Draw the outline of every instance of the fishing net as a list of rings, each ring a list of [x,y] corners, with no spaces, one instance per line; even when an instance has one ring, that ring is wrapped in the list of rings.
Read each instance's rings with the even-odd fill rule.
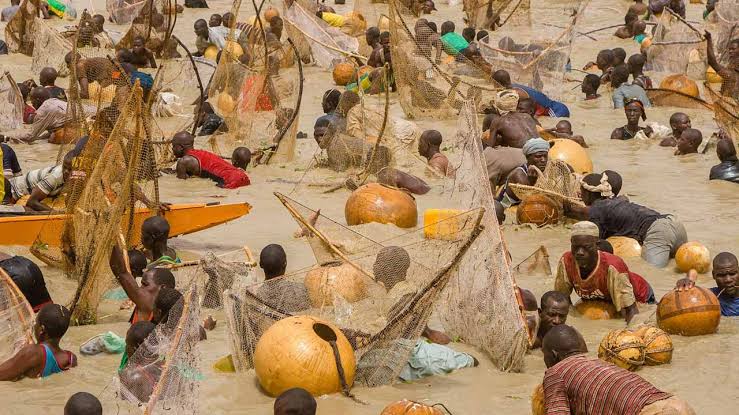
[[[52,27],[42,19],[37,18],[35,22],[35,34],[34,43],[40,45],[44,45],[44,48],[35,48],[33,51],[31,69],[34,73],[39,73],[43,68],[48,67],[54,68],[60,77],[65,77],[69,75],[69,69],[64,59],[66,54],[73,50],[72,41],[66,38],[58,31]]]
[[[655,29],[651,45],[647,49],[647,60],[653,72],[652,77],[657,83],[665,77],[674,74],[684,74],[693,79],[705,79],[707,52],[706,42],[699,31],[677,16],[666,11],[661,16]]]
[[[299,114],[303,88],[302,63],[293,44],[289,39],[285,44],[276,39],[268,40],[256,26],[248,40],[244,41],[240,29],[232,28],[227,43],[239,39],[247,55],[232,53],[226,48],[212,77],[208,91],[209,102],[217,115],[223,119],[228,131],[211,136],[210,143],[214,151],[224,156],[230,156],[236,147],[246,147],[260,156],[255,157],[255,163],[267,164],[288,162],[294,158]],[[231,12],[238,17],[240,1],[236,1]]]
[[[145,409],[144,414],[198,414],[200,383],[205,379],[200,368],[201,357],[198,344],[201,339],[201,322],[200,318],[199,291],[197,285],[192,285],[183,293],[183,297],[170,309],[166,322],[159,323],[154,330],[129,358],[126,365],[114,381],[114,389],[120,398]]]
[[[538,12],[531,22],[525,25],[503,26],[494,33],[497,43],[491,35],[479,42],[480,49],[485,59],[496,69],[504,69],[510,74],[513,82],[536,89],[555,99],[564,95],[569,89],[566,82],[566,74],[577,26],[583,19],[583,15],[589,1],[569,1],[549,2],[536,6]]]
[[[551,265],[549,261],[549,256],[548,251],[545,246],[542,245],[526,258],[513,268],[514,275],[516,276],[528,277],[533,276],[552,277],[552,272]]]
[[[397,0],[392,0],[388,2],[392,49],[392,71],[394,82],[397,87],[401,106],[409,119],[446,119],[455,117],[461,107],[463,99],[473,99],[480,105],[480,109],[491,106],[494,95],[500,88],[492,79],[493,67],[485,61],[480,49],[468,48],[454,56],[447,53],[439,35],[422,22],[418,22],[413,13]]]
[[[34,46],[36,17],[41,15],[38,5],[41,0],[23,0],[17,12],[5,27],[5,41],[8,47],[9,53],[22,53],[32,57]]]
[[[2,332],[0,338],[0,363],[5,362],[15,355],[23,346],[34,342],[33,328],[34,322],[34,312],[22,293],[7,273],[2,269],[0,269],[0,325]]]
[[[550,159],[547,163],[546,167],[542,173],[535,165],[529,167],[535,169],[538,175],[535,185],[531,186],[514,183],[509,184],[513,191],[521,201],[532,195],[539,194],[543,194],[552,197],[559,202],[560,207],[563,208],[561,202],[566,201],[571,203],[582,204],[580,197],[580,183],[576,175],[570,171],[569,165],[564,161],[556,159]]]
[[[530,21],[531,0],[463,0],[467,26],[477,29],[493,30],[506,25],[515,26],[528,24]]]
[[[131,22],[130,26],[116,45],[116,49],[126,48],[131,49],[135,38],[142,37],[145,41],[145,46],[158,56],[167,55],[167,52],[177,48],[177,42],[172,38],[176,17],[175,0],[146,0],[134,19]]]
[[[68,242],[66,255],[72,265],[70,275],[78,281],[78,288],[70,307],[73,322],[77,324],[95,323],[96,309],[102,295],[110,286],[111,278],[106,269],[111,247],[122,240],[131,243],[138,239],[135,230],[147,215],[155,213],[146,211],[136,212],[135,208],[138,201],[158,206],[158,190],[153,157],[148,133],[151,127],[151,117],[146,113],[142,90],[137,84],[132,87],[108,139],[104,144],[98,160],[89,176],[68,221]]]
[[[4,73],[0,79],[0,131],[4,132],[19,128],[23,123],[23,117],[25,105],[21,92],[13,77],[8,73]]]
[[[461,156],[454,166],[456,170],[456,180],[447,190],[449,206],[463,211],[482,207],[486,210],[482,220],[483,228],[479,236],[471,245],[467,253],[460,261],[438,303],[439,316],[447,333],[453,337],[460,337],[467,343],[481,349],[501,371],[520,371],[523,367],[523,358],[527,349],[527,328],[521,312],[521,304],[518,299],[516,285],[500,228],[495,215],[494,203],[479,138],[479,127],[473,102],[466,102],[460,114],[455,144]]]
[[[240,371],[252,367],[254,348],[261,335],[276,321],[295,314],[308,314],[331,322],[340,327],[354,348],[358,364],[355,381],[363,385],[376,386],[395,382],[403,366],[407,361],[426,324],[441,291],[447,283],[452,271],[478,235],[482,209],[463,212],[447,221],[436,223],[432,233],[421,229],[405,233],[389,225],[370,224],[350,229],[282,195],[277,195],[300,224],[316,256],[317,265],[248,287],[231,290],[226,296],[226,312],[231,329],[234,364]]]
[[[724,130],[735,142],[739,139],[739,103],[737,100],[722,94],[719,86],[713,84],[705,83],[705,90],[712,102],[712,106],[714,113],[714,119],[720,128]]]
[[[721,63],[728,64],[728,57],[722,52],[725,52],[731,39],[739,37],[739,0],[722,0],[715,3],[714,11],[707,17],[706,29],[711,32],[714,44],[714,48]]]
[[[148,0],[133,1],[129,0],[106,0],[106,9],[108,12],[109,16],[113,23],[121,25],[131,23],[140,13],[143,8],[147,4]]]

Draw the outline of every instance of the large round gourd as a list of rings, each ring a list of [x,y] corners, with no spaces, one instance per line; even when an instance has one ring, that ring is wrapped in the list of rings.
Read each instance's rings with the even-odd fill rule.
[[[545,400],[544,393],[543,384],[539,384],[535,389],[532,394],[531,399],[531,405],[532,415],[546,415]]]
[[[621,236],[613,236],[606,239],[612,246],[614,251],[613,254],[622,258],[636,257],[640,257],[642,252],[642,246],[638,242],[638,241],[632,238]]]
[[[658,327],[668,333],[686,336],[691,336],[711,334],[717,331],[721,316],[719,303],[717,297],[708,289],[696,286],[690,289],[681,291],[675,290],[669,292],[663,296],[658,305],[656,314]]]
[[[269,23],[274,17],[279,17],[280,15],[278,10],[272,6],[269,6],[265,11],[263,15],[264,17],[265,23]]]
[[[673,352],[673,344],[670,336],[664,331],[658,328],[649,326],[644,326],[633,333],[641,338],[645,345],[645,364],[652,366],[670,363]]]
[[[699,273],[705,273],[710,269],[711,261],[710,251],[703,245],[696,241],[692,241],[683,244],[678,249],[675,255],[675,259],[677,267],[681,272],[687,272],[692,269],[696,270]]]
[[[228,40],[226,43],[225,50],[226,51],[233,57],[231,58],[237,59],[243,55],[243,49],[237,42]]]
[[[709,66],[706,71],[706,80],[710,83],[719,84],[723,82],[723,78],[719,75],[716,72],[713,68]]]
[[[540,227],[542,226],[556,224],[559,220],[559,209],[556,202],[549,196],[542,194],[532,194],[523,200],[521,204],[517,208],[516,213],[517,219],[520,224],[531,223]]]
[[[367,295],[367,289],[361,272],[351,265],[347,263],[336,262],[327,264],[311,270],[306,275],[304,279],[304,283],[307,289],[310,300],[313,307],[332,306],[335,294],[344,298],[347,302],[352,303],[364,299]]]
[[[392,403],[385,407],[381,413],[381,415],[443,415],[443,412],[433,407],[405,399]]]
[[[615,307],[611,302],[595,300],[582,300],[575,304],[576,311],[584,318],[592,320],[605,320],[618,318],[619,315]]]
[[[549,159],[557,159],[566,162],[577,174],[588,174],[593,172],[593,164],[586,150],[573,140],[565,139],[555,139],[548,153]]]
[[[355,76],[355,67],[352,63],[346,62],[340,62],[335,65],[332,74],[335,83],[340,86],[344,86],[352,82]]]
[[[254,355],[254,367],[257,378],[264,391],[271,396],[275,397],[289,389],[299,387],[316,396],[342,391],[342,387],[333,350],[330,341],[334,341],[339,353],[339,357],[347,386],[352,387],[356,368],[356,362],[353,350],[348,340],[338,328],[329,323],[314,317],[305,315],[290,317],[276,322],[264,333],[257,343]]]
[[[390,223],[402,228],[408,228],[415,227],[417,223],[417,206],[414,198],[403,191],[377,183],[371,183],[360,187],[351,194],[347,200],[345,207],[345,216],[347,224],[351,226],[373,222],[384,223]]]
[[[217,46],[213,45],[209,45],[205,50],[203,53],[203,57],[208,60],[215,62],[216,61],[219,50]]]
[[[633,371],[638,367],[644,364],[645,358],[645,346],[641,338],[630,331],[625,329],[618,329],[610,332],[604,337],[599,346],[598,353],[598,357],[603,360],[614,364],[625,369]]]
[[[227,115],[232,113],[236,107],[236,103],[231,95],[225,92],[221,92],[218,96],[217,101],[217,107],[221,114]]]
[[[660,84],[660,88],[676,91],[695,97],[699,97],[700,95],[698,87],[695,81],[692,80],[683,74],[674,74],[664,78]]]

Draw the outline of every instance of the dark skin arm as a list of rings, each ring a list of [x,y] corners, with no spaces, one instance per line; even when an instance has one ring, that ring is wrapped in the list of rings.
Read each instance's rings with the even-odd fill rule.
[[[635,303],[621,310],[621,313],[625,320],[628,325],[635,315],[639,313],[636,303]]]
[[[25,346],[12,358],[0,365],[0,381],[14,381],[26,376],[34,376],[39,373],[42,363],[43,357],[39,350],[39,346],[35,344],[30,344]]]
[[[80,88],[79,94],[81,98],[89,98],[89,83],[86,72],[85,66],[81,61],[77,66],[76,70],[78,75],[78,80]]]
[[[589,207],[576,205],[565,201],[564,206],[564,212],[567,217],[578,220],[589,220]]]
[[[622,128],[617,128],[615,129],[614,129],[611,135],[610,139],[615,140],[621,139],[621,138],[623,135]]]
[[[715,55],[714,47],[711,33],[706,31],[704,35],[707,45],[707,60],[709,65],[713,68],[716,73],[719,73],[725,69],[718,61]]]
[[[536,174],[533,168],[528,171],[533,175],[533,180],[530,181],[529,175],[525,173],[520,169],[516,169],[508,175],[508,182],[517,184],[530,185],[531,181],[536,181]],[[519,199],[518,198],[510,187],[506,189],[506,193],[515,200]]]
[[[27,202],[26,201],[26,206],[34,211],[43,212],[47,212],[52,210],[52,208],[41,202],[48,196],[39,187],[35,187],[32,192]]]
[[[146,314],[153,312],[153,300],[141,290],[132,274],[126,269],[124,257],[120,248],[117,245],[113,247],[109,262],[111,270],[131,301],[137,306],[139,313]]]

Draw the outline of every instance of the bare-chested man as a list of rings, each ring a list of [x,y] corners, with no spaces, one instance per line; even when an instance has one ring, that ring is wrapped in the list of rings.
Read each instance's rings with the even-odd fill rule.
[[[76,73],[80,88],[80,98],[89,98],[89,84],[97,81],[101,88],[105,88],[113,83],[113,74],[115,70],[114,65],[109,59],[101,57],[82,58],[78,53],[76,61]],[[73,52],[69,52],[65,57],[66,66],[71,66],[74,57]]]

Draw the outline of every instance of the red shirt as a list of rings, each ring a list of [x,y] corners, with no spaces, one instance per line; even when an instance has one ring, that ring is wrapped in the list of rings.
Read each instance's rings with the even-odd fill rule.
[[[201,176],[212,178],[221,186],[228,189],[232,189],[249,185],[250,180],[247,174],[242,170],[232,165],[217,155],[213,153],[203,150],[198,150],[190,149],[186,154],[196,158],[200,164]]]
[[[580,275],[580,270],[571,251],[568,251],[563,254],[562,260],[565,266],[568,278],[574,289],[580,297],[586,300],[604,300],[611,301],[610,291],[608,285],[608,268],[612,267],[620,273],[627,273],[634,291],[634,295],[637,302],[646,303],[650,295],[650,287],[647,281],[639,275],[630,271],[627,266],[621,258],[607,252],[599,251],[599,259],[595,268],[586,279],[582,279]]]
[[[30,105],[26,104],[24,108],[23,118],[23,122],[26,124],[30,124],[30,116],[34,114],[36,112],[35,108]]]
[[[670,398],[673,395],[661,391],[638,375],[634,373],[596,358],[591,358],[582,353],[567,358],[546,370],[543,383],[544,390],[546,415],[638,415],[644,407],[658,401]]]

